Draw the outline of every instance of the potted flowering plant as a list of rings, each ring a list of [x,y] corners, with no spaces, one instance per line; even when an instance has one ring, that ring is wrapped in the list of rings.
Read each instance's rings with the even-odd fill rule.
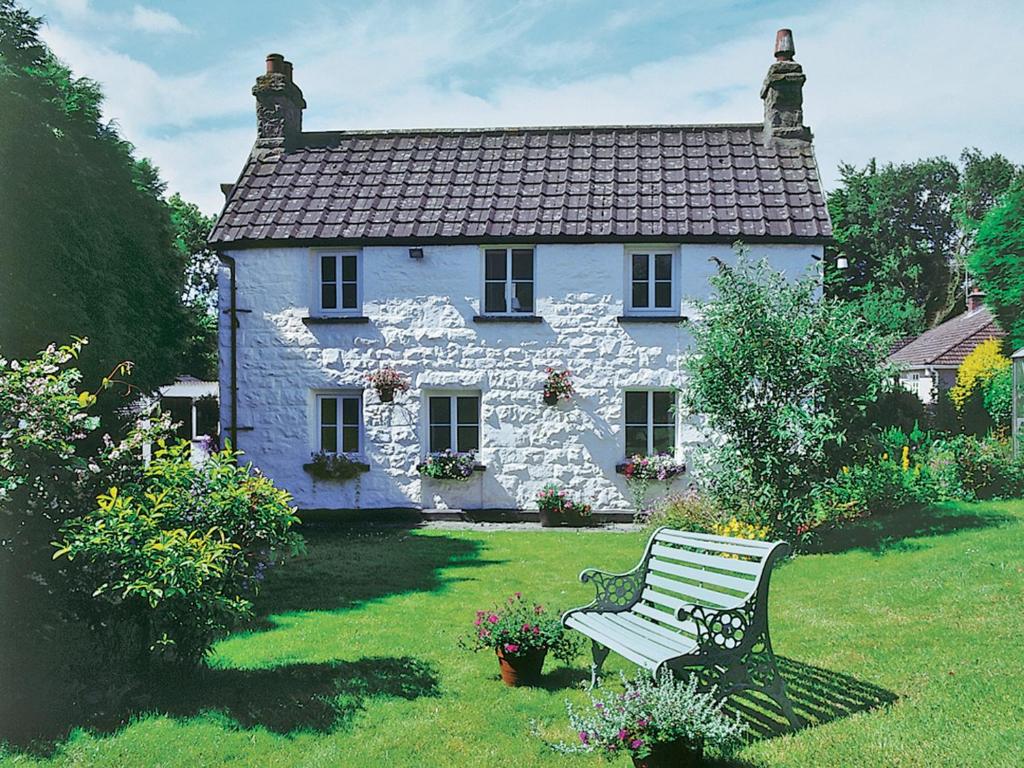
[[[722,712],[723,701],[717,701],[713,691],[700,692],[693,676],[686,681],[676,680],[667,669],[657,682],[643,669],[631,681],[622,676],[624,691],[620,693],[607,691],[590,694],[590,707],[584,712],[577,711],[571,703],[567,703],[569,720],[579,739],[579,745],[554,745],[559,752],[599,752],[609,759],[628,754],[637,768],[675,768],[700,765],[706,748],[725,755],[739,747],[745,727],[738,718],[730,718]]]
[[[491,609],[477,611],[473,629],[460,641],[460,645],[469,650],[493,649],[498,657],[502,680],[509,686],[528,685],[538,682],[546,655],[550,651],[552,655],[568,664],[575,658],[581,648],[581,638],[563,627],[559,612],[548,610],[542,605],[525,601],[520,592],[515,592],[506,602]]]
[[[554,527],[562,525],[571,526],[579,526],[584,525],[589,521],[592,510],[590,505],[583,502],[575,501],[567,496],[566,491],[562,489],[555,483],[549,483],[536,495],[541,527]]]
[[[440,480],[457,480],[464,481],[470,478],[477,466],[476,456],[473,452],[461,453],[448,449],[441,452],[435,452],[428,454],[424,461],[417,465],[417,470],[422,476]]]
[[[410,386],[408,380],[393,368],[389,366],[385,366],[378,370],[367,374],[365,378],[376,390],[381,401],[386,403],[393,402],[395,392],[406,392]]]
[[[571,371],[567,370],[557,371],[551,367],[547,367],[546,370],[547,375],[544,387],[543,398],[545,404],[551,406],[556,405],[560,399],[569,400],[574,393],[574,389],[571,379]]]

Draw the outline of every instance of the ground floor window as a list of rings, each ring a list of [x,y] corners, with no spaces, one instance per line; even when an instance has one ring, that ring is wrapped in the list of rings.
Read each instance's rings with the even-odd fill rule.
[[[673,454],[676,446],[676,437],[675,392],[666,390],[631,390],[625,392],[625,456],[652,455],[663,453]]]
[[[323,394],[317,396],[317,403],[319,434],[319,450],[328,453],[359,453],[361,449],[361,395],[357,393]]]
[[[428,450],[433,453],[448,450],[454,450],[460,452],[478,451],[480,444],[480,397],[478,393],[441,393],[428,396]]]

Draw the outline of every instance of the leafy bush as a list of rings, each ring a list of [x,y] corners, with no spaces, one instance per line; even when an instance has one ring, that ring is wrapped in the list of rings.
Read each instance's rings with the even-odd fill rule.
[[[725,701],[717,701],[713,691],[699,692],[696,676],[689,676],[686,681],[676,680],[667,669],[656,682],[646,670],[640,670],[631,681],[622,676],[624,692],[599,691],[590,694],[590,707],[584,712],[579,712],[570,701],[566,704],[571,728],[578,734],[579,744],[553,744],[557,751],[569,753],[599,752],[610,758],[626,755],[638,758],[649,757],[653,748],[661,744],[682,742],[695,751],[708,748],[720,753],[728,753],[740,746],[745,727],[739,719],[726,716],[722,710]]]
[[[905,446],[899,460],[885,452],[874,461],[842,468],[836,476],[820,484],[815,490],[815,518],[812,526],[827,523],[834,524],[875,514],[900,511],[914,504],[927,501],[929,487],[927,473],[923,473],[921,465],[909,466],[909,447]]]
[[[931,448],[929,459],[929,472],[936,497],[947,499],[961,499],[965,500],[1020,497],[1024,492],[1024,460],[1014,456],[1011,442],[992,436],[980,438],[971,435],[959,435],[947,440],[936,441]]]
[[[958,410],[962,410],[973,393],[983,391],[993,377],[1003,370],[1010,368],[1011,361],[1001,351],[1000,340],[990,339],[980,344],[966,356],[957,371],[957,381],[949,391],[950,398]]]
[[[669,494],[654,506],[648,520],[648,532],[664,526],[676,529],[704,533],[713,533],[718,526],[728,521],[728,513],[708,495],[688,492]]]
[[[982,395],[983,406],[997,429],[1010,430],[1012,416],[1013,376],[1011,367],[1006,367],[994,374],[992,378],[986,383]]]
[[[494,649],[513,656],[537,649],[547,649],[552,655],[568,664],[578,655],[582,642],[581,636],[566,629],[561,622],[561,612],[548,609],[542,605],[526,602],[517,591],[506,602],[491,609],[477,611],[472,631],[459,642],[461,646],[470,650]]]
[[[714,535],[760,541],[765,541],[769,539],[770,533],[769,527],[752,524],[736,518],[731,518],[725,522],[716,524],[711,531]]]
[[[237,453],[229,449],[214,454],[199,467],[191,464],[187,440],[170,445],[160,444],[141,481],[99,496],[97,509],[64,525],[54,558],[65,556],[73,564],[69,571],[77,609],[99,635],[109,634],[108,650],[122,642],[125,627],[137,629],[140,658],[149,650],[164,652],[167,657],[190,664],[201,662],[215,641],[250,612],[249,598],[256,594],[265,570],[286,554],[300,550],[302,540],[292,528],[298,522],[289,495],[250,467],[237,466]]]
[[[873,425],[880,429],[893,428],[908,433],[922,425],[927,425],[929,421],[929,414],[924,404],[918,396],[900,386],[896,386],[892,389],[882,392],[874,403],[868,407],[868,417]]]

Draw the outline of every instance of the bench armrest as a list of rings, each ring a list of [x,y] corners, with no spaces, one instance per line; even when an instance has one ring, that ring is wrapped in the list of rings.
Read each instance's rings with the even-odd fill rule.
[[[584,570],[580,575],[580,582],[585,583],[593,583],[596,590],[595,601],[585,608],[590,610],[611,611],[624,610],[633,604],[638,598],[643,589],[644,581],[644,569],[639,566],[628,572],[619,574],[610,573],[594,569]]]
[[[733,607],[720,609],[691,605],[681,607],[677,611],[677,621],[691,620],[696,626],[697,642],[701,653],[744,653],[751,647],[761,634],[763,629],[761,620],[755,610],[755,600],[750,600]]]

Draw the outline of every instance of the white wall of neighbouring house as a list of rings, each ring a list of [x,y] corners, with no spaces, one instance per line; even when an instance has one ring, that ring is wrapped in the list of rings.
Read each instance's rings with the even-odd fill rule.
[[[683,384],[680,362],[690,342],[685,328],[675,324],[623,323],[627,250],[624,244],[536,244],[535,249],[535,311],[543,320],[535,324],[476,322],[481,309],[483,250],[475,245],[424,246],[424,259],[411,259],[408,247],[361,247],[363,324],[310,325],[303,323],[315,301],[315,249],[275,248],[227,251],[236,261],[238,308],[237,359],[239,446],[256,466],[292,493],[304,509],[403,508],[529,509],[542,485],[555,480],[598,509],[629,509],[632,496],[614,466],[623,460],[623,389],[630,387],[674,387]],[[422,480],[415,467],[426,451],[426,395],[439,389],[478,391],[481,397],[481,461],[487,468],[465,483]],[[363,390],[363,454],[372,469],[347,483],[315,481],[301,468],[317,447],[316,394],[335,390]],[[729,244],[676,245],[680,294],[685,297],[707,297],[716,267],[711,256],[728,262],[736,258]],[[792,278],[803,274],[823,255],[819,245],[761,245],[751,247],[751,256],[764,257]],[[541,401],[546,366],[571,369],[577,394],[571,401],[551,408]],[[363,377],[386,364],[410,378],[412,389],[383,404]],[[220,330],[222,435],[230,435],[230,318],[222,312]],[[701,437],[696,427],[682,423],[678,430],[679,456],[684,460]],[[231,306],[226,269],[220,277],[220,308]]]

